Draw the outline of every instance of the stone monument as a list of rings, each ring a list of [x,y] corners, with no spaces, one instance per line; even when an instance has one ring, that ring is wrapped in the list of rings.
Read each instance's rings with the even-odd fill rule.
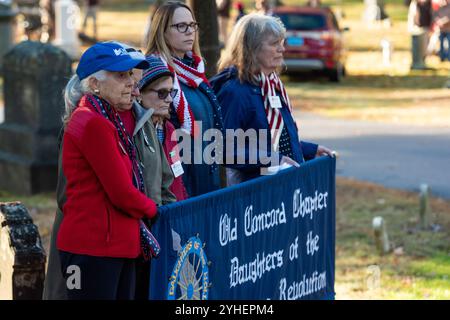
[[[53,44],[61,48],[74,60],[80,59],[80,45],[78,37],[77,22],[79,16],[80,10],[77,4],[71,0],[57,0],[54,5],[56,22],[55,23],[55,39]]]
[[[65,52],[49,44],[26,41],[19,44],[6,54],[4,60],[4,81],[5,121],[0,126],[0,190],[5,190],[17,194],[32,194],[45,191],[54,191],[56,187],[58,150],[57,138],[62,125],[62,116],[64,108],[63,95],[63,90],[71,75],[71,60]]]
[[[17,10],[13,8],[11,0],[0,0],[0,74],[1,72],[1,67],[3,59],[4,54],[12,47],[14,43],[15,31],[15,18],[17,14]]]
[[[27,210],[21,203],[0,203],[0,300],[41,300],[45,275],[45,265],[46,257],[38,230]]]

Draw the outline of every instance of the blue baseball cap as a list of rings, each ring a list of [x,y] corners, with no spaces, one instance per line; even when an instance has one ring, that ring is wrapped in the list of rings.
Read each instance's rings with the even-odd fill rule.
[[[76,72],[80,80],[82,80],[100,70],[113,71],[120,72],[130,70],[134,68],[141,69],[146,69],[150,66],[143,55],[130,54],[130,51],[120,44],[113,42],[101,42],[95,44],[86,50],[81,57]]]

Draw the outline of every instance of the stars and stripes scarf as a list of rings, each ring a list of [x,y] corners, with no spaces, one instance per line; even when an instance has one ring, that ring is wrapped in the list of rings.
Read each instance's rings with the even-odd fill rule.
[[[192,52],[187,55],[194,60],[193,67],[188,66],[181,61],[174,58],[173,60],[175,68],[168,64],[162,55],[158,55],[168,68],[175,75],[173,89],[177,89],[177,93],[173,100],[173,105],[182,129],[184,129],[192,135],[193,137],[195,132],[194,124],[195,120],[193,112],[181,88],[180,81],[190,87],[197,88],[203,83],[209,84],[205,74],[205,68],[203,60]]]
[[[278,151],[281,134],[284,127],[284,123],[281,111],[281,108],[275,108],[271,107],[270,101],[270,97],[277,96],[277,92],[280,94],[281,98],[284,103],[288,108],[291,113],[292,111],[292,107],[288,96],[283,84],[281,80],[275,72],[273,72],[269,75],[265,75],[262,71],[259,75],[255,76],[255,79],[260,86],[264,102],[264,106],[266,113],[267,120],[270,128],[273,150]]]

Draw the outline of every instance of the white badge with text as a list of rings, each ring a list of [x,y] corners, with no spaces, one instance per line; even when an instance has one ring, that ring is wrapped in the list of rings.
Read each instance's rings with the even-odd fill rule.
[[[182,175],[184,172],[182,165],[181,166],[181,161],[176,161],[175,163],[171,165],[172,170],[175,178],[176,178]]]
[[[270,96],[269,98],[270,106],[275,109],[281,109],[282,107],[281,101],[279,97],[280,96]]]

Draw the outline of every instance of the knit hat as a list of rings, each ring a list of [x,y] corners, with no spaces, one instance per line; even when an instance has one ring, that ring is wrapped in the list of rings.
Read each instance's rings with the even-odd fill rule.
[[[145,57],[150,66],[148,69],[144,70],[142,78],[138,84],[139,89],[141,90],[153,82],[160,78],[165,76],[169,76],[173,78],[173,74],[168,68],[164,62],[158,57],[153,55]]]

